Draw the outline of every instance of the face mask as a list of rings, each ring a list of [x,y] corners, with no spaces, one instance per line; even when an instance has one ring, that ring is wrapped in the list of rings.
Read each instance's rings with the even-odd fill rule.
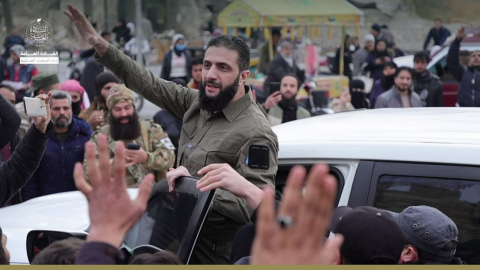
[[[72,113],[77,116],[78,116],[81,111],[81,108],[82,100],[80,100],[76,102],[72,102]]]
[[[186,45],[182,44],[177,44],[176,46],[175,44],[175,49],[178,51],[184,51],[186,49]]]
[[[356,48],[355,47],[352,43],[349,47],[349,50],[353,52],[353,50],[354,52]]]

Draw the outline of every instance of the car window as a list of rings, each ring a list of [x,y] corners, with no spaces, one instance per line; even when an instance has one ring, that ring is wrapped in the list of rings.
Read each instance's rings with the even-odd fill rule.
[[[290,170],[294,165],[280,165],[277,171],[275,182],[276,192],[276,199],[280,201],[282,196],[283,192]],[[338,201],[344,185],[344,179],[343,174],[336,168],[330,165],[330,174],[336,178],[337,182],[337,188],[336,205],[338,205]],[[307,176],[312,166],[312,165],[303,165],[307,170]]]
[[[396,212],[400,212],[409,206],[420,205],[426,205],[434,207],[438,209],[451,218],[457,225],[459,232],[459,243],[480,238],[480,232],[479,228],[480,220],[480,181],[456,179],[449,179],[426,177],[405,176],[391,175],[383,175],[379,177],[375,197],[374,206],[380,208]]]

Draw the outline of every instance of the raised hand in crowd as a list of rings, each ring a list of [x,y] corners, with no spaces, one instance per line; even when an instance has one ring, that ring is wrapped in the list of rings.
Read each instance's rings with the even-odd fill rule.
[[[106,136],[100,133],[98,141],[98,164],[95,154],[95,145],[91,142],[86,142],[86,160],[90,184],[85,179],[83,171],[83,167],[81,163],[77,163],[75,167],[74,174],[75,183],[77,187],[87,198],[89,205],[89,213],[91,226],[87,242],[100,242],[107,243],[116,247],[120,247],[126,233],[139,219],[146,209],[154,179],[153,174],[148,174],[140,184],[138,196],[135,200],[131,200],[126,188],[125,173],[125,148],[122,142],[116,143],[115,155],[113,162],[113,175],[111,175],[109,150]]]
[[[203,176],[197,183],[197,188],[203,192],[215,189],[216,188],[222,188],[227,190],[236,196],[244,198],[251,208],[255,209],[263,199],[263,191],[259,188],[243,177],[228,164],[211,164],[198,171],[198,174]]]
[[[102,125],[105,121],[104,112],[101,110],[96,110],[98,111],[94,111],[90,116],[87,122],[91,125],[93,130],[95,130],[97,126]]]
[[[268,110],[275,106],[282,100],[282,96],[280,92],[281,91],[276,91],[267,97],[267,98],[263,106],[264,106],[265,109]]]
[[[456,35],[457,40],[461,40],[466,37],[465,30],[466,29],[462,26],[463,27],[460,27],[457,33],[457,37]]]
[[[96,31],[92,25],[85,16],[85,15],[72,5],[71,4],[67,4],[68,11],[65,10],[63,11],[71,20],[74,23],[83,39],[93,46],[97,52],[100,56],[104,54],[108,48],[109,44],[106,40],[102,38],[100,34],[96,32]]]
[[[50,123],[51,115],[50,106],[49,101],[51,96],[51,93],[46,94],[41,94],[35,97],[45,101],[46,107],[47,115],[42,117],[32,117],[33,119],[33,123],[37,129],[38,130],[42,133],[45,133],[48,125]]]
[[[336,235],[333,239],[325,240],[325,236],[329,226],[336,195],[336,181],[334,177],[328,174],[328,166],[323,164],[317,164],[311,170],[306,181],[305,196],[302,191],[306,172],[305,167],[295,166],[290,172],[284,192],[283,200],[277,217],[275,216],[274,201],[274,194],[270,188],[264,188],[264,198],[259,207],[256,235],[253,245],[251,263],[259,265],[275,264],[280,265],[304,265],[332,264],[338,259],[340,247],[344,238],[340,235]]]

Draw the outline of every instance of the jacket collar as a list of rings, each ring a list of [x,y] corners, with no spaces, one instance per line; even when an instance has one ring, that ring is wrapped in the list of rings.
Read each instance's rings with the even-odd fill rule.
[[[245,91],[245,95],[236,101],[226,106],[222,111],[225,116],[229,122],[233,122],[233,121],[241,112],[247,108],[250,104],[255,102],[253,98],[252,91],[250,91],[250,87],[246,84],[244,90]],[[241,90],[240,88],[239,91]]]

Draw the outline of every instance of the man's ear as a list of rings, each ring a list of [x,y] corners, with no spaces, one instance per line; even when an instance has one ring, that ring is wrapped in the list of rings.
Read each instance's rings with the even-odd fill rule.
[[[246,80],[247,80],[250,74],[250,71],[249,70],[245,70],[241,72],[239,81],[239,85],[244,85]]]
[[[400,263],[410,263],[417,262],[418,260],[418,253],[416,249],[416,248],[411,245],[408,245],[404,247],[401,254]]]

